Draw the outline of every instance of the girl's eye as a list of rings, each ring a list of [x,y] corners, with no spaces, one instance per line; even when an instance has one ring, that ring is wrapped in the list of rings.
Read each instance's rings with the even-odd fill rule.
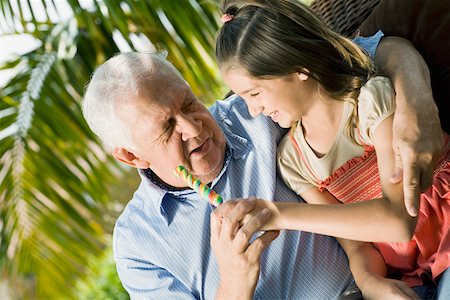
[[[197,106],[198,104],[196,99],[193,100],[183,107],[183,111],[187,112],[191,112],[196,111],[198,107]]]
[[[256,93],[250,94],[251,97],[255,97],[259,95],[261,93],[258,92]]]

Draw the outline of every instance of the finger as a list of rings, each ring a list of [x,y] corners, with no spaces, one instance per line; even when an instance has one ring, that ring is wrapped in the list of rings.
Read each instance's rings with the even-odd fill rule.
[[[402,180],[403,176],[403,164],[401,156],[399,152],[399,150],[398,150],[396,151],[395,152],[395,166],[393,174],[391,175],[389,179],[392,184],[396,184],[400,182]]]
[[[236,250],[244,251],[247,249],[249,242],[251,238],[256,232],[260,230],[263,225],[265,225],[270,218],[271,213],[269,209],[265,208],[254,216],[251,217],[238,231],[235,236],[234,245],[237,249]]]
[[[221,228],[222,220],[218,215],[213,212],[215,211],[211,212],[210,221],[211,235],[211,239],[213,240],[217,240],[218,236],[219,238]]]
[[[398,285],[399,290],[405,295],[407,296],[407,299],[420,299],[418,295],[406,284],[404,282],[400,282]]]
[[[431,169],[426,168],[428,169],[422,169],[420,180],[420,192],[425,192],[431,186],[433,181],[434,171]]]
[[[420,165],[422,170],[421,175],[420,187],[422,192],[426,191],[432,184],[434,175],[434,171],[438,164],[440,159],[440,155],[434,155],[431,153],[427,154],[429,155],[423,155],[421,161]]]
[[[247,249],[246,253],[248,257],[253,259],[253,261],[255,261],[259,260],[262,253],[279,235],[280,231],[276,230],[277,231],[267,231],[259,237],[253,241]]]
[[[237,232],[240,226],[241,222],[244,218],[255,206],[256,202],[254,198],[250,198],[245,201],[241,201],[227,214],[223,216],[222,223],[221,236],[224,236],[230,239],[233,239]]]
[[[221,204],[221,205],[214,209],[213,214],[219,219],[221,219],[231,211],[239,202],[243,200],[242,198],[237,198],[239,199],[235,199],[229,200]]]
[[[225,216],[243,199],[232,199],[234,200],[229,200],[225,202],[211,212],[211,233],[212,239],[214,236],[217,240],[219,238],[222,230],[222,223],[224,216]]]
[[[404,176],[403,185],[405,202],[405,206],[408,213],[413,217],[417,216],[418,212],[419,200],[419,196],[420,192],[419,190],[420,170],[415,163],[409,163],[407,168],[404,169]]]
[[[213,210],[210,215],[210,219],[211,237],[214,238],[218,238],[220,235],[222,224],[223,217],[227,214],[236,206],[239,201],[240,200],[229,200]]]

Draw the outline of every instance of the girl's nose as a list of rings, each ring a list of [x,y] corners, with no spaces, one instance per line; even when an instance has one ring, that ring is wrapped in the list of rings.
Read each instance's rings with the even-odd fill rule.
[[[254,117],[255,117],[262,113],[264,108],[261,106],[253,105],[249,107],[249,112],[253,118]]]

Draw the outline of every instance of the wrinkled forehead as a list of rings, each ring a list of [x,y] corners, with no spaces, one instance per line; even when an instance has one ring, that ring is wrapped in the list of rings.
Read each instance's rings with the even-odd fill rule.
[[[143,105],[169,105],[169,106],[174,104],[173,102],[181,101],[189,89],[189,87],[186,82],[182,80],[175,76],[167,76],[151,79],[153,80],[142,81],[139,88],[139,98]]]
[[[184,81],[178,80],[161,80],[152,80],[148,85],[142,86],[139,92],[139,96],[124,99],[116,108],[116,112],[122,120],[126,122],[127,126],[133,127],[138,126],[144,126],[156,130],[163,126],[171,118],[174,113],[180,109],[183,104],[192,94],[190,88]]]

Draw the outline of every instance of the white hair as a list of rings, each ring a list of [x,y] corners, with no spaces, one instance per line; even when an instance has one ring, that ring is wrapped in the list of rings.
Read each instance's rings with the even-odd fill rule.
[[[91,129],[107,147],[119,147],[131,149],[135,147],[132,137],[132,129],[124,119],[117,114],[118,109],[120,111],[119,105],[145,94],[143,88],[150,81],[156,79],[162,79],[172,80],[176,78],[185,81],[181,75],[172,64],[157,54],[131,52],[133,53],[121,53],[111,58],[95,70],[89,83],[82,101],[82,109],[83,115],[88,124]],[[136,116],[129,116],[128,119],[132,119]]]

